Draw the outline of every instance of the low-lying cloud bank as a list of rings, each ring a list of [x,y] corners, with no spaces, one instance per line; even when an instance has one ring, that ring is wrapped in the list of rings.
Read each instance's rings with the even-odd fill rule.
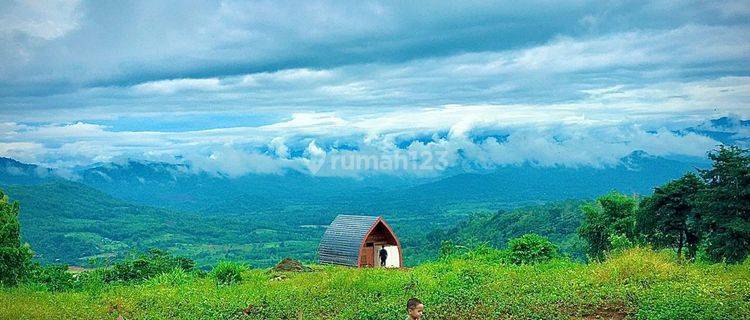
[[[179,132],[153,131],[115,131],[103,125],[80,122],[69,124],[36,124],[0,123],[0,155],[24,162],[65,169],[102,162],[116,162],[128,159],[190,164],[192,170],[236,176],[252,173],[281,174],[289,170],[322,176],[355,176],[382,174],[427,176],[438,175],[448,170],[480,170],[507,165],[563,166],[570,167],[588,166],[599,167],[617,165],[621,159],[638,150],[656,156],[678,156],[703,157],[707,151],[726,141],[711,136],[710,132],[723,132],[733,143],[746,144],[749,125],[736,117],[725,118],[721,124],[690,116],[631,116],[621,119],[612,119],[605,114],[561,105],[542,107],[520,105],[448,106],[371,114],[297,113],[285,120],[265,125]]]

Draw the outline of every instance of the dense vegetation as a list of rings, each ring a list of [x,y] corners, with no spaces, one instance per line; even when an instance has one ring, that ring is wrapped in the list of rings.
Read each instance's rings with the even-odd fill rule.
[[[595,202],[585,204],[581,209],[585,216],[578,234],[587,241],[587,252],[591,258],[602,259],[608,251],[637,244],[648,244],[659,247],[676,249],[678,257],[682,257],[683,246],[688,246],[688,259],[695,259],[700,250],[710,261],[719,262],[739,263],[746,259],[750,250],[750,155],[747,150],[736,147],[722,147],[708,155],[713,161],[713,168],[700,171],[700,179],[691,173],[657,188],[651,196],[640,199],[613,192],[598,198]]]
[[[311,227],[280,228],[278,223],[258,221],[248,224],[247,217],[235,215],[215,216],[135,205],[117,199],[79,183],[62,181],[37,185],[17,185],[6,188],[9,193],[22,204],[20,218],[23,225],[22,234],[24,240],[32,244],[37,260],[46,263],[66,263],[72,265],[91,266],[126,257],[134,251],[142,251],[152,248],[160,248],[193,258],[201,265],[207,265],[225,259],[252,261],[254,265],[267,266],[288,255],[308,260],[313,260],[317,243],[323,229]]]
[[[511,210],[500,210],[494,213],[484,212],[477,213],[470,218],[458,223],[452,228],[435,230],[426,235],[424,247],[429,248],[433,251],[441,246],[444,241],[450,241],[456,245],[470,248],[483,244],[498,248],[502,247],[511,239],[530,233],[539,234],[549,239],[557,245],[561,253],[565,254],[580,260],[585,258],[583,250],[585,244],[577,235],[576,230],[581,224],[583,217],[580,207],[585,201],[573,200],[540,205],[524,207]]]
[[[188,165],[130,162],[118,164],[103,164],[69,173],[79,178],[73,182],[56,178],[53,171],[0,157],[0,187],[21,204],[22,239],[34,248],[36,260],[46,264],[53,263],[92,266],[103,260],[120,260],[133,252],[155,247],[195,259],[199,267],[207,268],[221,260],[244,261],[256,267],[268,267],[288,255],[307,262],[315,262],[317,245],[326,225],[339,213],[382,215],[395,230],[403,245],[407,266],[435,258],[442,240],[452,239],[452,235],[428,237],[428,233],[440,229],[451,229],[471,215],[495,216],[491,230],[467,230],[458,242],[469,241],[474,231],[484,232],[475,242],[487,241],[498,247],[503,246],[508,239],[532,232],[548,237],[559,246],[561,252],[583,259],[583,250],[575,231],[581,215],[575,202],[562,209],[534,207],[541,204],[568,199],[588,199],[613,189],[642,193],[697,166],[704,166],[704,161],[677,161],[635,153],[616,166],[604,168],[547,168],[530,165],[501,167],[489,172],[478,169],[473,173],[460,173],[439,178],[410,178],[383,176],[366,177],[362,179],[314,177],[293,172],[282,175],[249,175],[231,178],[194,172]],[[551,217],[552,221],[537,216]]]
[[[217,318],[226,319],[365,319],[402,318],[404,301],[415,295],[426,303],[428,317],[441,319],[530,318],[747,319],[750,315],[750,153],[738,147],[722,147],[709,154],[713,167],[681,177],[656,188],[648,197],[630,196],[614,191],[587,202],[570,201],[494,213],[481,213],[451,229],[431,232],[422,243],[440,253],[431,261],[403,270],[357,269],[314,265],[303,272],[284,272],[249,267],[234,261],[220,261],[209,273],[197,267],[192,259],[179,257],[156,249],[130,254],[117,261],[91,259],[97,268],[73,273],[60,265],[42,265],[32,262],[29,247],[20,242],[19,205],[0,194],[0,267],[2,284],[0,318],[65,318],[108,319],[121,315],[127,318],[150,319],[174,318],[195,319]],[[582,247],[586,257],[574,253]],[[206,217],[195,215],[196,224]]]
[[[18,217],[19,213],[19,206],[18,202],[10,203],[7,196],[0,190],[0,286],[7,285],[15,285],[20,282],[28,271],[32,254],[28,245],[22,245],[20,237],[20,225]]]
[[[426,304],[426,319],[568,319],[575,318],[704,319],[747,319],[750,315],[750,264],[731,265],[695,263],[689,264],[679,263],[673,253],[659,253],[646,249],[631,249],[611,255],[605,262],[586,264],[556,259],[537,264],[520,265],[500,263],[494,250],[480,249],[402,270],[360,269],[315,266],[313,272],[284,273],[258,269],[244,269],[238,282],[223,285],[213,276],[175,270],[144,281],[110,284],[63,291],[50,291],[30,285],[0,290],[0,319],[50,319],[113,319],[119,315],[129,319],[398,319],[405,317],[404,305],[407,299],[416,295]]]

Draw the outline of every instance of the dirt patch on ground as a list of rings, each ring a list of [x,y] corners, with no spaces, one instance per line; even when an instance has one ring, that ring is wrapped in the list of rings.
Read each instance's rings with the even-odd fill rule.
[[[309,267],[305,266],[297,260],[289,258],[285,258],[275,266],[272,270],[282,272],[308,272],[313,270]]]
[[[585,320],[604,319],[613,319],[617,320],[628,319],[634,314],[634,310],[622,302],[610,302],[601,304],[593,305],[581,309],[573,310],[576,308],[563,308],[566,312],[571,315],[571,319],[581,319]]]

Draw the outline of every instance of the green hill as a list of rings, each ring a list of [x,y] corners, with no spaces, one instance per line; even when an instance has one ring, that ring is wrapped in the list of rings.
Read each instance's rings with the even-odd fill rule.
[[[246,218],[230,215],[220,217],[189,212],[169,210],[131,204],[81,184],[67,181],[58,181],[37,185],[14,185],[4,188],[13,200],[18,200],[21,204],[22,238],[30,243],[38,260],[45,263],[55,262],[86,266],[91,258],[118,259],[132,251],[158,247],[196,259],[201,264],[213,263],[221,259],[234,259],[252,262],[257,265],[268,265],[287,255],[291,255],[310,260],[314,257],[317,240],[323,231],[313,228],[300,230],[281,228],[268,222],[258,221],[248,223]]]
[[[503,247],[509,239],[518,237],[528,233],[535,233],[548,238],[560,247],[561,252],[577,258],[583,258],[582,241],[577,235],[576,230],[580,225],[583,217],[579,207],[584,202],[577,200],[570,200],[541,205],[524,207],[512,210],[503,210],[493,213],[479,213],[449,229],[432,231],[426,238],[430,248],[438,248],[442,241],[449,240],[456,244],[471,247],[484,243],[499,248]]]

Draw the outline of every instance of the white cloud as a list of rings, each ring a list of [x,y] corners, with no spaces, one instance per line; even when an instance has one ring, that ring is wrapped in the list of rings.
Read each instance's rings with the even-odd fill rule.
[[[34,142],[0,142],[0,156],[7,157],[26,163],[42,163],[46,154],[46,150],[42,144]]]
[[[694,133],[678,134],[675,130],[700,124],[705,118],[697,119],[691,115],[681,115],[671,112],[646,114],[617,119],[611,117],[610,110],[595,104],[586,108],[562,104],[553,106],[512,105],[448,106],[415,110],[397,110],[384,113],[295,113],[288,119],[271,125],[179,132],[109,131],[106,127],[84,123],[30,127],[3,142],[0,155],[56,167],[68,168],[72,166],[130,158],[169,162],[189,161],[195,169],[235,176],[251,173],[266,173],[279,174],[289,169],[326,175],[357,175],[375,173],[428,175],[439,174],[445,167],[424,170],[411,167],[381,171],[371,167],[352,169],[330,167],[332,159],[359,157],[365,161],[390,161],[389,165],[402,154],[417,155],[408,162],[421,163],[439,158],[448,167],[491,167],[529,163],[541,166],[604,166],[617,164],[619,160],[634,151],[641,150],[656,156],[702,156],[719,142]],[[604,90],[597,94],[605,94],[618,90]]]
[[[206,79],[180,79],[164,80],[148,82],[136,85],[132,88],[138,92],[149,93],[170,94],[188,90],[212,91],[221,89],[220,79],[214,78],[208,78]]]
[[[0,35],[18,32],[34,37],[40,38],[46,40],[51,40],[63,36],[78,27],[81,14],[78,12],[79,0],[61,0],[51,1],[29,0],[13,0],[0,8],[4,9],[0,14]]]

